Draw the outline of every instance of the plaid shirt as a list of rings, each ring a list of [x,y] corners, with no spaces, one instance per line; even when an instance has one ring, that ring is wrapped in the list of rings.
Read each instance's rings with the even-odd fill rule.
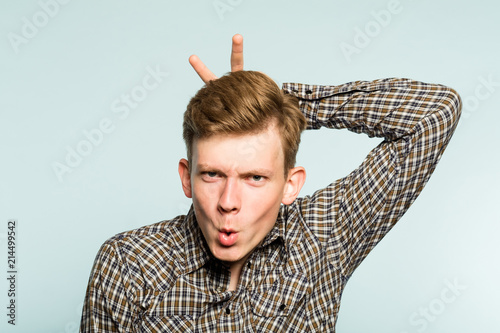
[[[309,196],[299,198],[290,206],[282,206],[276,224],[259,247],[253,251],[242,271],[237,289],[229,292],[229,270],[210,254],[191,208],[187,215],[119,234],[106,241],[99,251],[92,271],[82,314],[81,332],[334,332],[342,292],[351,274],[371,250],[404,214],[421,191],[434,169],[450,139],[458,121],[461,104],[458,94],[450,88],[403,79],[384,79],[371,82],[359,81],[337,86],[317,86],[297,84],[284,84],[284,91],[298,97],[301,109],[307,118],[309,130],[324,127],[339,129],[345,128],[358,133],[384,138],[368,155],[358,169]]]

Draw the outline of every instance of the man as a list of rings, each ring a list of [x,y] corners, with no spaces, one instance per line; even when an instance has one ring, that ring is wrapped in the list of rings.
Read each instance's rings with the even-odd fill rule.
[[[286,83],[281,91],[273,81],[262,73],[241,71],[243,64],[241,35],[233,36],[232,73],[218,79],[195,56],[189,60],[206,84],[193,98],[187,107],[183,125],[188,157],[179,161],[179,173],[184,193],[194,204],[186,215],[114,236],[101,247],[93,267],[83,311],[81,332],[334,332],[343,288],[354,270],[370,251],[403,215],[421,191],[434,169],[450,139],[458,121],[461,103],[458,94],[450,88],[403,79],[384,79],[371,82],[359,81],[337,86],[318,86]],[[355,171],[308,196],[297,198],[305,179],[305,169],[294,165],[301,132],[305,127],[312,129],[323,127],[349,130],[383,138]],[[321,151],[332,154],[335,150],[320,142]]]

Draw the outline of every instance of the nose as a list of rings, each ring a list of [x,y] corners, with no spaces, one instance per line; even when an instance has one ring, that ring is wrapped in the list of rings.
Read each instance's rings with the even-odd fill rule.
[[[237,180],[231,178],[227,178],[223,186],[223,190],[219,199],[218,208],[221,213],[236,213],[239,211],[241,203],[241,199],[240,186]]]

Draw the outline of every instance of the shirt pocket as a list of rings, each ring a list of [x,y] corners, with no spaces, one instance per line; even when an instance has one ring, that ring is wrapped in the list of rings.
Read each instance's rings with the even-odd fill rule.
[[[145,316],[158,317],[182,317],[186,320],[190,319],[195,320],[202,315],[214,300],[214,299],[203,290],[199,289],[187,284],[180,278],[175,285],[170,290],[166,291],[148,290],[143,297],[141,301],[141,307]]]
[[[269,317],[288,316],[295,312],[299,306],[305,305],[304,298],[307,293],[308,287],[308,281],[306,277],[298,272],[293,274],[284,276],[273,284],[268,288],[264,290],[258,290],[251,295],[250,302],[253,314],[262,317]]]

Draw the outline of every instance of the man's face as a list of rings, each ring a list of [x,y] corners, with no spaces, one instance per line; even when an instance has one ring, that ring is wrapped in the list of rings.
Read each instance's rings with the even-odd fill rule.
[[[217,136],[196,140],[193,145],[189,184],[181,173],[184,189],[187,196],[192,198],[197,220],[208,245],[213,255],[220,260],[232,265],[236,263],[243,263],[251,252],[257,247],[274,226],[281,202],[290,204],[295,198],[296,194],[290,202],[290,180],[284,178],[284,157],[278,130],[272,124],[261,133],[233,136]]]

